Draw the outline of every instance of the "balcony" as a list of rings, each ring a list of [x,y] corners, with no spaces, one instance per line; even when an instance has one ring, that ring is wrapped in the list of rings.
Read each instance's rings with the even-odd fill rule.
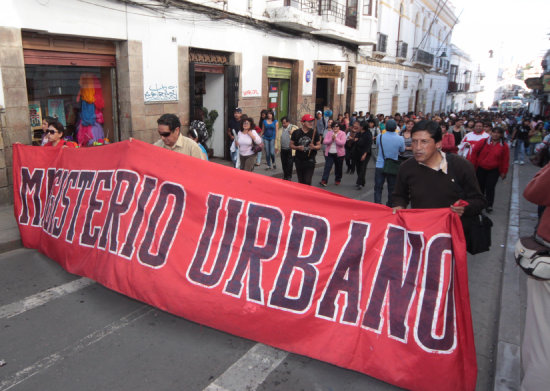
[[[322,17],[324,21],[334,22],[353,28],[357,28],[357,6],[346,6],[337,2],[336,0],[319,0],[319,12]]]
[[[408,51],[408,44],[405,42],[401,41],[397,41],[396,60],[398,62],[403,62],[406,60]]]
[[[319,14],[320,9],[318,0],[282,0],[278,1],[269,1],[266,10],[270,18],[272,23],[288,28],[304,32],[311,32],[320,28],[323,23]]]
[[[272,23],[283,27],[326,37],[340,41],[348,42],[357,45],[370,45],[374,44],[372,37],[363,37],[357,27],[358,25],[357,6],[345,6],[343,1],[331,0],[269,0],[267,4],[266,10]]]
[[[373,56],[376,58],[381,59],[385,57],[387,53],[387,42],[388,36],[384,34],[380,33],[378,35],[378,39],[377,43],[374,48],[373,52]]]
[[[413,51],[413,65],[428,69],[433,67],[434,65],[434,55],[426,51],[422,50],[418,48],[414,48]]]
[[[451,81],[449,81],[448,86],[448,92],[465,92],[465,84],[463,83],[459,83]]]

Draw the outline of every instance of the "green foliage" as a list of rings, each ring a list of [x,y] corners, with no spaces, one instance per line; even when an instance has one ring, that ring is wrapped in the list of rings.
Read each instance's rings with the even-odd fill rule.
[[[213,132],[213,126],[215,122],[219,115],[217,111],[213,110],[209,111],[206,107],[203,107],[202,110],[204,115],[203,118],[203,122],[205,123],[207,131],[208,136],[207,140],[211,139]]]

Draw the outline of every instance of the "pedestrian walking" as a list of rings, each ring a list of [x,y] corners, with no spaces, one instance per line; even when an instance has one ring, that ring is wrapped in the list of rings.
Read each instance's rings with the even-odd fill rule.
[[[389,159],[398,160],[399,154],[405,151],[405,145],[403,137],[395,132],[397,125],[395,121],[390,119],[385,122],[385,133],[378,135],[377,140],[378,150],[378,154],[376,162],[375,177],[374,202],[380,204],[381,204],[382,194],[384,183],[387,182],[388,193],[387,206],[393,206],[392,195],[396,179],[396,175],[384,172],[384,163],[385,159]]]
[[[276,163],[275,156],[277,151],[275,151],[275,140],[279,131],[279,126],[278,121],[274,119],[274,114],[271,110],[266,113],[266,119],[261,123],[262,131],[262,138],[264,142],[264,149],[266,158],[266,162],[267,166],[266,170],[276,169]]]
[[[242,114],[242,109],[237,107],[233,113],[233,117],[229,119],[228,124],[227,135],[227,139],[230,143],[230,154],[234,167],[237,163],[238,151],[236,145],[234,141],[236,135],[240,129],[240,125]]]
[[[360,190],[365,186],[366,180],[366,173],[368,162],[370,161],[372,150],[372,135],[369,124],[374,125],[371,121],[360,124],[356,121],[353,126],[355,134],[355,139],[353,151],[353,155],[354,165],[357,171],[356,189]]]
[[[281,120],[282,129],[279,135],[276,140],[276,149],[280,147],[280,154],[281,164],[283,171],[283,180],[292,180],[292,174],[294,162],[294,151],[290,147],[290,142],[292,133],[298,128],[290,123],[288,117],[284,116]]]
[[[514,144],[514,164],[518,164],[523,165],[525,157],[525,150],[531,128],[529,119],[524,119],[521,124],[516,126],[512,135],[512,139]]]
[[[262,130],[261,126],[263,122],[267,117],[267,114],[268,110],[263,109],[265,110],[261,110],[260,114],[260,118],[257,125],[255,127],[256,132],[260,135],[261,138],[262,134]],[[262,151],[259,151],[256,155],[256,159],[255,166],[260,166],[261,163]]]
[[[259,144],[263,141],[255,129],[255,125],[252,118],[248,117],[242,120],[240,130],[237,135],[236,142],[239,151],[240,165],[240,170],[253,171],[255,166],[256,153],[253,149],[254,144]]]
[[[461,143],[458,147],[458,154],[463,157],[471,161],[471,153],[476,143],[484,141],[489,138],[489,134],[484,131],[484,123],[480,120],[476,120],[474,126],[473,131],[466,134],[463,138]]]
[[[320,135],[314,129],[314,118],[311,114],[306,114],[301,118],[302,125],[302,129],[295,130],[292,134],[290,144],[291,149],[295,150],[295,165],[299,183],[311,185],[312,178],[315,166],[315,159],[317,151],[321,149]]]
[[[474,148],[472,154],[472,161],[476,169],[476,174],[481,192],[485,195],[487,202],[487,212],[491,213],[493,209],[496,185],[498,181],[499,176],[504,180],[506,177],[509,167],[509,157],[510,153],[508,145],[504,140],[504,129],[499,127],[492,129],[490,138],[485,142],[477,144]]]
[[[333,121],[332,128],[327,131],[323,140],[323,144],[325,145],[325,164],[321,182],[320,183],[321,186],[326,187],[328,183],[329,176],[333,166],[335,167],[335,185],[339,185],[341,183],[343,167],[343,162],[345,155],[345,146],[346,142],[345,125],[334,122]]]

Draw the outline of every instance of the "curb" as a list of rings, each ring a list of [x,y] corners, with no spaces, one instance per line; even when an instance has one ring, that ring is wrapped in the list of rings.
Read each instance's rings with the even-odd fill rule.
[[[511,197],[505,257],[502,274],[499,317],[498,322],[498,329],[497,350],[495,358],[495,374],[493,391],[520,390],[521,378],[521,328],[519,316],[521,312],[519,274],[520,272],[514,261],[514,255],[515,245],[519,236],[519,165],[514,165]]]

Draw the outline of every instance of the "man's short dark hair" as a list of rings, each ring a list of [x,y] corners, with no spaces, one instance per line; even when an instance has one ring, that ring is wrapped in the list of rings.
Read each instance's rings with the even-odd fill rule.
[[[437,143],[442,140],[442,131],[438,123],[434,121],[428,120],[421,120],[415,124],[411,132],[411,136],[416,132],[421,131],[425,131],[429,133],[431,138]]]
[[[169,127],[170,132],[174,132],[176,128],[181,128],[181,123],[178,117],[174,114],[163,114],[157,121],[158,126],[159,125],[165,125]]]
[[[281,122],[286,121],[286,122],[290,122],[287,116],[285,116],[281,118]]]

